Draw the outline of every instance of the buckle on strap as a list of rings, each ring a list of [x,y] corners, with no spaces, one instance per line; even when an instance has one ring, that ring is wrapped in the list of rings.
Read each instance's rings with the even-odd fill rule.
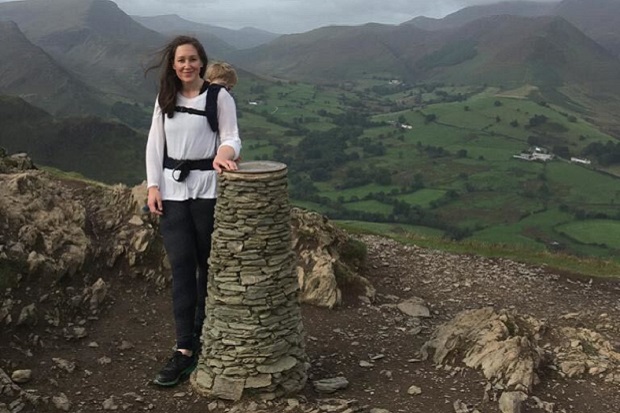
[[[175,181],[180,182],[184,181],[192,170],[196,170],[207,171],[214,170],[213,163],[213,158],[209,158],[196,160],[180,160],[164,156],[163,167],[166,169],[172,170],[172,176]]]
[[[186,179],[190,172],[190,168],[188,163],[186,162],[188,161],[181,161],[173,168],[172,173],[172,177],[175,181],[179,182],[183,182]]]

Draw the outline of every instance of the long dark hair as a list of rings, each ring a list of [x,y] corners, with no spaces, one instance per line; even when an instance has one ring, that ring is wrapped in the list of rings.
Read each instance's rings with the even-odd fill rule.
[[[173,67],[175,54],[178,47],[184,45],[189,44],[195,47],[203,64],[199,73],[201,78],[203,78],[208,64],[208,58],[203,46],[196,38],[188,36],[177,36],[160,51],[160,59],[158,63],[148,68],[146,73],[153,69],[160,68],[160,73],[158,102],[163,112],[171,119],[174,115],[176,100],[176,95],[181,89],[181,80],[177,77]]]

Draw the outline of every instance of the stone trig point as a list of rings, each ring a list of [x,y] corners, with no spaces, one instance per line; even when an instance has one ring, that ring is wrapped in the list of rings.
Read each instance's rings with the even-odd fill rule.
[[[291,243],[290,210],[287,187],[287,166],[281,163],[261,161],[240,163],[238,171],[221,173],[219,183],[208,282],[207,314],[202,335],[202,350],[197,368],[191,378],[192,386],[205,397],[238,400],[247,395],[255,395],[268,400],[301,390],[307,379],[307,359],[304,342],[304,334],[298,297],[299,291],[295,270],[295,256]]]

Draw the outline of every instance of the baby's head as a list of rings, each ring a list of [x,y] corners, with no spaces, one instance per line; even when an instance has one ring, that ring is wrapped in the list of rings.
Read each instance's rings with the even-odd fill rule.
[[[238,80],[236,72],[234,68],[229,64],[225,62],[216,62],[211,64],[207,67],[206,74],[206,79],[209,83],[214,84],[218,84],[223,86],[230,90],[236,85]]]

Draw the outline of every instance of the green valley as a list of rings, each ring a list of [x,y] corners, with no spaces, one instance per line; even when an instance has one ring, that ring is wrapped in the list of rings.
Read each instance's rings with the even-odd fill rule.
[[[619,178],[612,173],[620,162],[618,145],[613,137],[585,119],[581,113],[541,100],[537,88],[532,86],[507,91],[496,87],[432,84],[408,85],[392,79],[373,76],[360,81],[331,86],[317,86],[293,82],[268,83],[258,80],[242,83],[236,92],[244,141],[244,160],[271,159],[288,163],[291,173],[291,196],[298,205],[324,213],[334,219],[401,226],[414,233],[421,227],[430,228],[451,239],[510,246],[536,251],[557,251],[575,255],[620,260],[618,242],[602,234],[617,232],[620,215],[617,206],[620,202]],[[521,159],[514,156],[531,156],[537,148],[555,157],[547,162]],[[606,147],[612,150],[603,152],[595,150]]]

